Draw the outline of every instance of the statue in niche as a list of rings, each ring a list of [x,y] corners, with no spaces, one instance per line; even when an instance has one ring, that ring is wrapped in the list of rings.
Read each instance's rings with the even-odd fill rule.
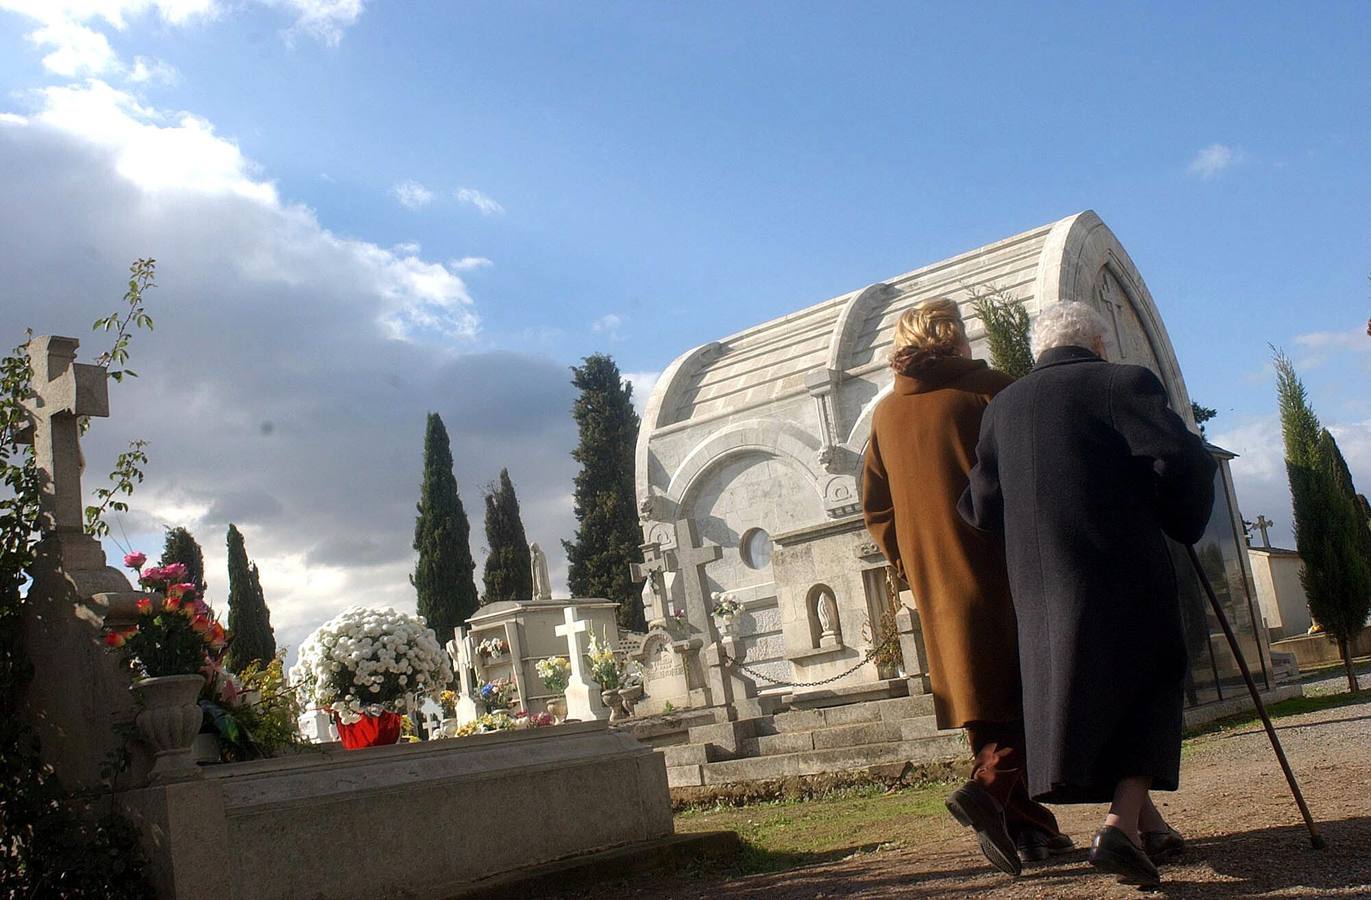
[[[820,631],[819,644],[823,647],[839,645],[841,641],[838,633],[839,621],[836,599],[831,589],[822,585],[814,597],[815,612]]]
[[[530,544],[530,551],[533,593],[532,599],[536,601],[546,601],[552,599],[552,594],[546,556],[537,543]]]

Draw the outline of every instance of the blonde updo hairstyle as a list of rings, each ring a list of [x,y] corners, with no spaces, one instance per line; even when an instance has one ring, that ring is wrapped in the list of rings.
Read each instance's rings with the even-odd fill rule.
[[[940,298],[927,301],[904,312],[897,322],[891,356],[891,366],[897,373],[913,375],[936,359],[960,355],[960,348],[967,339],[964,323],[957,303],[949,299]]]

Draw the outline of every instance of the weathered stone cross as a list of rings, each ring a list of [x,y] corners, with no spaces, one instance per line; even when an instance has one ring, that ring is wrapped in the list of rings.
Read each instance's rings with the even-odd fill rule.
[[[598,685],[589,684],[584,670],[585,636],[589,630],[590,622],[576,619],[576,609],[568,605],[564,610],[564,624],[556,626],[554,630],[556,636],[565,638],[568,643],[568,656],[571,669],[565,694],[567,702],[567,718],[585,721],[608,718],[609,712],[602,702]]]
[[[75,363],[78,339],[56,336],[41,336],[30,339],[27,347],[33,371],[33,396],[24,402],[31,419],[31,427],[24,436],[33,444],[36,464],[43,474],[40,527],[43,532],[84,533],[83,498],[80,481],[82,462],[79,444],[80,416],[105,417],[109,415],[107,373],[102,366]]]
[[[1098,294],[1101,303],[1108,309],[1112,322],[1115,338],[1115,345],[1118,355],[1118,362],[1128,359],[1127,346],[1124,333],[1120,326],[1120,312],[1122,308],[1123,301],[1116,299],[1110,285],[1111,276],[1107,270],[1101,276]]]
[[[707,633],[710,613],[707,578],[703,566],[722,557],[722,547],[707,542],[697,546],[697,533],[693,520],[679,520],[674,524],[676,547],[668,552],[672,570],[680,571],[686,600],[687,620]]]
[[[1270,548],[1268,529],[1276,524],[1269,520],[1263,515],[1259,515],[1252,525],[1261,532],[1263,547]]]

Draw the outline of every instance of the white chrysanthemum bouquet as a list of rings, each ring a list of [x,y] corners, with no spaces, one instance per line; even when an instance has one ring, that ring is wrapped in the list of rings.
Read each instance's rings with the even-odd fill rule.
[[[377,715],[384,711],[404,713],[410,710],[414,696],[422,694],[437,695],[453,679],[448,657],[422,618],[387,609],[352,607],[321,626],[304,641],[292,676],[317,707],[332,710],[347,725],[355,722],[365,715]]]

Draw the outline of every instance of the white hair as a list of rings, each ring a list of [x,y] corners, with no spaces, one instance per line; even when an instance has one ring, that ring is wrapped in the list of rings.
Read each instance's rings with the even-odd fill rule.
[[[1075,346],[1094,351],[1097,342],[1107,350],[1111,344],[1106,323],[1103,317],[1095,308],[1084,302],[1064,302],[1049,306],[1038,315],[1034,323],[1031,341],[1035,358],[1048,350],[1065,346]]]

